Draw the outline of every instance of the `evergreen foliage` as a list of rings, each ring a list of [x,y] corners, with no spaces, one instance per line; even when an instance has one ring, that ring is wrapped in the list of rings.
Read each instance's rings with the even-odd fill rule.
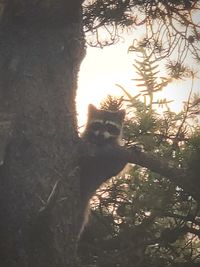
[[[125,171],[112,179],[98,190],[91,203],[92,209],[91,221],[84,234],[80,243],[79,252],[82,262],[82,266],[105,267],[117,266],[122,267],[171,267],[200,266],[200,213],[199,204],[185,191],[164,177],[149,170],[135,165],[129,165]],[[159,65],[153,54],[148,54],[148,50],[138,44],[138,48],[132,46],[130,50],[139,53],[140,60],[136,60],[134,66],[139,77],[138,82],[139,94],[134,98],[121,86],[124,93],[123,103],[127,108],[127,118],[124,128],[124,138],[126,147],[135,145],[152,154],[168,160],[170,165],[182,168],[188,167],[196,175],[198,183],[200,170],[199,166],[200,158],[200,134],[198,126],[199,97],[190,95],[182,110],[178,113],[171,112],[168,99],[155,101],[155,95],[158,90],[162,90],[172,79],[159,76]],[[120,108],[122,99],[118,101],[110,96],[101,106],[108,109],[113,107]],[[163,107],[162,113],[155,112],[158,105]]]
[[[127,29],[135,31],[138,28],[143,30],[145,37],[143,41],[143,45],[151,48],[157,58],[169,58],[168,65],[172,73],[175,68],[174,76],[180,75],[184,67],[183,64],[187,56],[192,57],[199,63],[200,57],[200,51],[199,47],[200,35],[199,26],[197,17],[200,8],[200,4],[199,0],[183,0],[177,1],[171,0],[167,1],[153,0],[143,1],[145,0],[119,0],[115,1],[111,0],[95,0],[91,1],[89,0],[84,2],[83,7],[83,20],[88,44],[91,46],[103,47],[118,42],[121,38],[123,29]],[[176,60],[171,60],[170,57],[176,55]],[[177,72],[177,65],[179,67],[180,73]]]

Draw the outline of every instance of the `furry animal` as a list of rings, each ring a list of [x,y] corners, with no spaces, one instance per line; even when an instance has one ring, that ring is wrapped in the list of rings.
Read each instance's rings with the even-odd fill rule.
[[[98,146],[113,145],[119,145],[121,140],[122,131],[125,112],[124,110],[115,111],[104,110],[100,110],[90,104],[88,110],[88,119],[86,127],[84,132],[82,136],[82,139],[92,144],[94,144]]]
[[[84,213],[83,217],[83,222],[80,233],[82,232],[88,220],[89,212],[89,203],[88,205],[90,199],[103,182],[112,177],[116,175],[123,169],[127,162],[120,158],[119,153],[122,131],[125,114],[125,110],[120,110],[115,112],[107,110],[100,110],[93,106],[94,105],[89,105],[88,112],[88,118],[86,126],[84,131],[81,137],[84,142],[91,148],[92,153],[88,155],[82,157],[80,162],[81,178],[80,184],[81,190],[81,199],[83,207]]]

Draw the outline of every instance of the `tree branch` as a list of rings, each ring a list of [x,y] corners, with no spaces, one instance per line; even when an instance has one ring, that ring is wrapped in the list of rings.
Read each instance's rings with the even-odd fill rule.
[[[159,158],[154,155],[142,151],[136,147],[127,148],[123,147],[115,146],[116,147],[111,146],[97,147],[90,144],[85,144],[84,155],[81,152],[81,163],[84,168],[91,168],[90,162],[95,170],[98,168],[94,168],[94,162],[102,161],[103,159],[102,169],[104,169],[105,162],[113,165],[114,163],[118,164],[113,172],[113,176],[115,175],[114,172],[120,171],[120,166],[123,170],[123,168],[126,163],[131,163],[139,165],[146,168],[167,178],[176,185],[181,188],[190,195],[197,201],[200,202],[200,197],[197,184],[199,182],[197,179],[188,169],[178,168],[171,166],[165,159]],[[106,171],[104,177],[103,177],[96,182],[95,186],[93,184],[93,189],[96,185],[96,190],[100,184],[104,182],[112,176],[106,176]],[[94,184],[94,179],[92,181]]]
[[[149,169],[149,170],[159,174],[167,178],[172,182],[176,184],[177,186],[182,188],[184,191],[189,193],[196,201],[200,202],[200,195],[199,195],[197,183],[199,183],[196,176],[193,175],[189,169],[177,168],[170,165],[165,159],[156,157],[155,155],[152,155],[148,153],[140,151],[137,147],[132,147],[129,149],[122,153],[127,153],[128,161],[129,163],[133,163]]]

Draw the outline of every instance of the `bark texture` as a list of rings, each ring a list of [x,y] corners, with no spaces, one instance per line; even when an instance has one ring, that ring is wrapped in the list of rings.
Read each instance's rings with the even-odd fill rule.
[[[77,148],[78,138],[76,130],[76,122],[75,99],[77,75],[79,67],[84,55],[84,40],[81,22],[81,3],[77,1],[5,1],[5,9],[1,19],[0,35],[0,114],[6,113],[10,116],[12,132],[8,141],[4,162],[1,168],[0,183],[0,266],[9,267],[35,267],[76,266],[75,257],[76,238],[79,225],[78,221],[79,193],[79,174],[77,166],[78,152]]]

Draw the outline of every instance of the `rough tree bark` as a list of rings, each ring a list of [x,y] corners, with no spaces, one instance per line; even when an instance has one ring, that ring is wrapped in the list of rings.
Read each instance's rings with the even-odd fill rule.
[[[79,174],[77,166],[78,150],[77,151],[78,136],[76,130],[76,122],[75,99],[77,75],[79,67],[84,55],[84,40],[81,22],[81,1],[77,0],[67,1],[31,1],[27,0],[17,1],[5,1],[4,10],[1,18],[0,31],[0,112],[9,114],[11,118],[12,131],[5,154],[4,164],[1,168],[0,185],[0,266],[5,267],[35,267],[76,266],[75,256],[76,242],[75,242],[79,226],[79,216],[77,211],[79,206]]]

